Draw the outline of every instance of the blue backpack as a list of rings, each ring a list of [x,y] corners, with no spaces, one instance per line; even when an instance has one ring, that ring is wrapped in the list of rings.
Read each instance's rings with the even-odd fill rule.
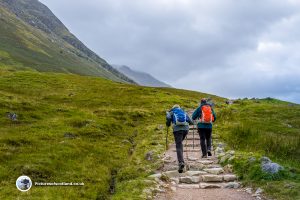
[[[176,125],[188,125],[189,123],[187,121],[187,116],[185,112],[181,109],[180,108],[176,108],[172,110],[173,112],[173,124]]]

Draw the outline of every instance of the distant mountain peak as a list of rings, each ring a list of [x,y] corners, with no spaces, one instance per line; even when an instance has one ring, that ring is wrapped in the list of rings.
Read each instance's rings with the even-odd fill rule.
[[[157,79],[151,75],[147,73],[131,69],[131,68],[125,65],[113,65],[114,67],[127,76],[133,80],[140,85],[144,86],[157,87],[171,87],[171,86]]]

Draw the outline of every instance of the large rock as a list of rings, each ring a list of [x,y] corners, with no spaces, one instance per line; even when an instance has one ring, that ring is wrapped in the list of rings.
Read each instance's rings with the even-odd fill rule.
[[[262,171],[266,173],[270,173],[273,174],[278,173],[278,171],[285,169],[280,165],[271,161],[268,157],[262,157],[261,160],[261,167]]]
[[[221,175],[202,175],[202,180],[205,182],[222,182],[223,180],[223,176]]]
[[[180,183],[185,183],[189,184],[198,183],[200,182],[200,177],[198,176],[188,176],[184,177],[180,177],[179,180]]]
[[[223,176],[224,180],[225,181],[230,182],[231,181],[235,181],[237,179],[236,175],[232,175],[228,174]]]
[[[240,183],[236,182],[230,182],[226,184],[225,183],[224,188],[233,189],[231,188],[236,189],[240,187]]]
[[[202,170],[204,170],[204,171],[209,173],[212,174],[218,175],[224,173],[224,172],[223,168],[207,168]]]

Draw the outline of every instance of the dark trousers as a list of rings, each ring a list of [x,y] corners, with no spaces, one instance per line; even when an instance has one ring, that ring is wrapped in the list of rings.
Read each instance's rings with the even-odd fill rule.
[[[207,155],[207,152],[210,151],[211,151],[211,144],[212,129],[208,128],[198,128],[198,132],[200,137],[200,142],[202,153],[202,155]]]
[[[184,164],[183,151],[183,145],[182,143],[186,136],[187,136],[188,132],[189,131],[184,131],[183,130],[179,131],[173,132],[175,140],[176,146],[177,158],[179,163],[183,162]]]

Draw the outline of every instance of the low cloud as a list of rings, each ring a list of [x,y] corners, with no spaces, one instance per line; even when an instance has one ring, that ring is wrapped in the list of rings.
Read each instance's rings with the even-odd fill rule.
[[[133,0],[129,1],[119,0],[88,0],[84,1],[60,0],[41,0],[63,21],[70,30],[92,49],[109,62],[116,64],[124,64],[138,70],[148,72],[160,79],[176,87],[196,90],[215,94],[227,97],[265,97],[270,96],[300,103],[300,56],[299,52],[300,44],[299,36],[300,32],[300,3],[296,0],[281,1],[277,0],[243,1],[226,0],[222,1],[214,0],[209,1],[199,0]]]

